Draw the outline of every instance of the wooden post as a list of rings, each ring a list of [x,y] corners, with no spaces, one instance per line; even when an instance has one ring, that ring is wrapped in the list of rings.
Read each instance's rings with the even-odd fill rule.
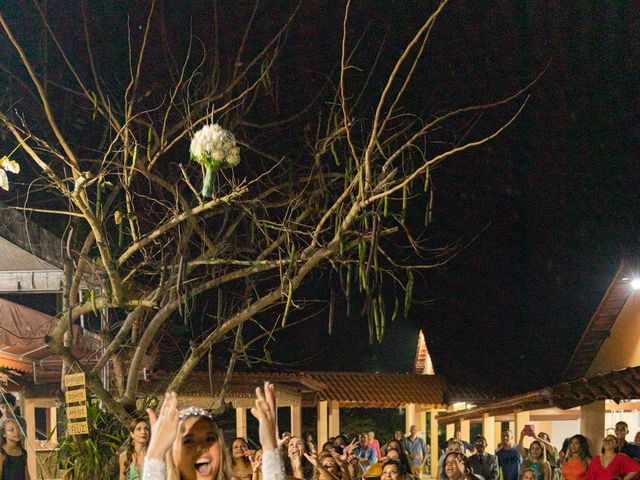
[[[24,398],[23,405],[23,414],[26,425],[26,443],[25,447],[27,451],[27,466],[31,480],[37,478],[37,461],[35,449],[36,443],[35,412],[35,399]]]
[[[242,407],[236,407],[236,437],[247,439],[247,428],[246,409]]]
[[[446,433],[446,441],[454,437],[455,433],[455,423],[449,423],[448,425],[447,423],[445,429]]]
[[[408,436],[412,424],[417,426],[416,417],[416,404],[411,403],[405,405],[405,430]]]
[[[514,427],[514,442],[517,443],[519,439],[520,433],[523,429],[525,425],[530,423],[530,411],[517,411],[513,413],[515,422]],[[525,447],[529,447],[526,444]]]
[[[487,452],[493,453],[497,443],[495,434],[496,430],[496,426],[495,417],[491,416],[488,414],[484,414],[482,418],[483,422],[482,427],[483,436],[486,438],[487,444]]]
[[[300,404],[290,406],[291,428],[291,432],[293,436],[302,437],[302,408]]]
[[[336,401],[329,401],[329,429],[328,433],[329,437],[334,437],[340,434],[340,419],[339,408],[340,404]],[[323,446],[319,445],[319,449]]]
[[[328,436],[328,401],[318,401],[317,406],[317,435],[318,449],[322,448],[322,445],[327,442]]]
[[[471,421],[467,419],[463,419],[460,423],[460,427],[461,437],[462,440],[469,443],[473,443],[473,439],[470,438],[471,435],[470,428]],[[468,455],[472,453],[474,452],[469,452]]]
[[[438,470],[439,451],[438,438],[439,427],[437,417],[438,412],[437,409],[432,409],[429,411],[430,417],[430,449],[431,461],[430,459],[431,469],[430,474],[431,478],[437,478]]]
[[[601,400],[580,407],[580,433],[589,439],[593,444],[589,445],[592,453],[599,453],[601,448],[605,430],[605,400]]]

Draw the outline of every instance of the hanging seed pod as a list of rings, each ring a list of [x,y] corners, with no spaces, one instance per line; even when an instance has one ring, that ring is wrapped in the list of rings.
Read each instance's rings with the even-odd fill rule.
[[[218,325],[222,320],[223,310],[223,303],[222,290],[218,288],[217,295],[217,311],[216,313]]]
[[[346,282],[345,289],[345,296],[348,300],[350,297],[351,278],[352,276],[352,265],[349,263],[347,266]]]
[[[414,276],[412,270],[408,270],[408,279],[406,289],[404,307],[404,319],[408,318],[409,311],[411,306],[414,280]]]
[[[395,301],[394,308],[392,315],[391,322],[394,322],[397,318],[397,317],[399,310],[399,301],[398,297],[395,297]]]
[[[378,294],[378,304],[380,311],[380,334],[378,340],[379,343],[381,343],[383,339],[385,330],[386,317],[385,312],[385,307],[383,297],[381,291]]]
[[[379,342],[380,336],[380,321],[378,305],[378,300],[374,298],[372,303],[373,315],[375,330],[376,338]]]
[[[427,192],[429,187],[430,181],[430,171],[428,166],[425,171],[425,177],[424,188],[424,192]]]
[[[340,166],[340,160],[336,151],[334,143],[332,142],[330,147],[336,166]]]
[[[281,326],[283,328],[285,327],[287,318],[292,300],[293,290],[293,286],[291,282],[289,280],[288,285],[288,292],[287,299],[284,312],[282,317]]]
[[[388,206],[389,202],[388,200],[388,196],[386,196],[384,197],[383,206],[384,204],[383,212],[383,216],[386,218],[388,215]]]

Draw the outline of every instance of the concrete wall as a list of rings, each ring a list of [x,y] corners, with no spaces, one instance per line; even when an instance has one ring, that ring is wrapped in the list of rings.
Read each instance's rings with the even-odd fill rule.
[[[585,376],[589,377],[599,373],[605,373],[612,370],[640,365],[640,290],[632,292],[614,324],[610,332],[610,336],[604,341]]]

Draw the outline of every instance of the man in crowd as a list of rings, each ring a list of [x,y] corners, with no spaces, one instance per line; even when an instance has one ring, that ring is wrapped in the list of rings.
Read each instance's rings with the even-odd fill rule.
[[[427,453],[424,441],[418,435],[417,427],[415,425],[411,425],[409,434],[402,442],[403,447],[406,452],[414,475],[420,475],[422,467],[423,461],[426,457]]]
[[[502,471],[503,480],[518,480],[520,463],[524,460],[513,443],[514,437],[513,433],[509,430],[502,431],[500,446],[496,452],[498,463]]]
[[[472,469],[473,473],[481,475],[486,480],[498,480],[499,476],[499,472],[498,461],[496,456],[486,452],[487,445],[487,441],[485,437],[481,435],[477,435],[474,440],[474,445],[476,453],[469,458],[469,467]]]
[[[627,455],[631,458],[637,460],[640,456],[640,446],[634,443],[630,443],[626,441],[626,437],[629,432],[628,425],[625,421],[621,421],[616,423],[615,428],[615,436],[617,437],[619,449],[620,453],[623,453]]]
[[[377,461],[375,450],[369,446],[368,433],[364,433],[359,436],[359,443],[357,447],[353,450],[353,454],[357,457],[358,463],[362,470],[363,474],[367,472],[371,465],[375,464]]]

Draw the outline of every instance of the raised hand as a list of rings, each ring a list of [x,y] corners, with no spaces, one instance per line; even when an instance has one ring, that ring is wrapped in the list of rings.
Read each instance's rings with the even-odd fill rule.
[[[310,453],[303,453],[304,455],[307,459],[313,466],[317,468],[318,466],[318,457],[316,454]]]
[[[255,405],[251,410],[252,415],[259,421],[259,437],[263,450],[273,450],[278,447],[277,436],[277,417],[274,385],[269,382],[265,382],[264,387],[264,391],[261,387],[256,388],[256,398]]]
[[[458,454],[456,457],[456,462],[458,469],[462,474],[463,475],[467,475],[471,473],[468,467],[466,457],[462,454]]]
[[[158,416],[152,409],[146,409],[149,416],[151,426],[152,425],[150,442],[147,451],[146,456],[151,459],[164,460],[166,452],[170,449],[176,437],[178,429],[178,423],[177,396],[175,392],[166,393]]]

